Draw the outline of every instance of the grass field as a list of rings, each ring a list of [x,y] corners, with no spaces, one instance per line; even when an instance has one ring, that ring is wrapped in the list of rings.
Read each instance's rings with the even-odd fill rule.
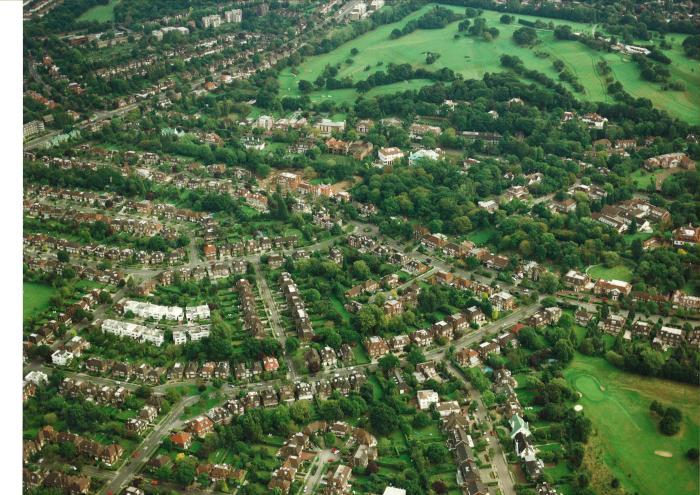
[[[700,395],[696,387],[664,380],[648,378],[620,371],[601,358],[577,355],[564,374],[569,383],[582,394],[580,403],[586,416],[590,418],[597,434],[594,442],[602,445],[603,461],[629,492],[650,495],[661,493],[688,494],[698,493],[700,472],[697,462],[691,463],[683,456],[688,449],[697,446],[700,439]],[[683,411],[683,425],[680,433],[671,438],[659,433],[656,422],[648,410],[652,399],[676,406]],[[666,451],[673,457],[660,457],[655,451]]]
[[[109,0],[108,4],[104,5],[99,5],[91,8],[78,17],[78,21],[86,21],[109,22],[114,21],[114,7],[122,0]]]
[[[596,265],[589,268],[586,272],[594,279],[600,279],[600,278],[608,280],[615,279],[615,280],[630,281],[632,277],[632,272],[627,266],[619,265],[609,268],[607,268],[602,265]]]
[[[670,68],[673,80],[684,81],[686,92],[663,92],[659,86],[641,80],[637,65],[628,58],[617,53],[596,52],[576,41],[557,41],[550,30],[538,30],[540,42],[534,49],[518,47],[512,40],[512,33],[521,26],[516,23],[509,25],[499,24],[499,12],[485,11],[483,15],[488,25],[499,28],[500,36],[491,42],[465,37],[454,39],[457,29],[457,22],[438,30],[417,30],[408,35],[392,40],[389,35],[393,29],[403,27],[409,20],[418,18],[433,6],[428,5],[397,23],[382,26],[342,45],[328,53],[309,58],[298,67],[298,73],[294,74],[291,69],[286,69],[280,74],[281,96],[299,96],[298,82],[301,78],[312,82],[320,75],[326,65],[341,65],[337,78],[351,77],[355,81],[366,79],[371,73],[385,69],[389,63],[409,63],[416,68],[421,67],[436,70],[446,66],[468,78],[482,78],[485,73],[503,71],[498,58],[503,54],[518,55],[528,68],[540,70],[556,80],[558,74],[551,65],[555,58],[562,60],[567,68],[575,74],[586,90],[585,94],[577,94],[580,98],[592,101],[606,101],[605,82],[595,68],[600,59],[607,61],[616,80],[620,81],[630,94],[651,99],[655,105],[691,123],[700,123],[700,85],[698,81],[700,65],[684,56],[681,49],[682,36],[673,40],[673,48],[665,52],[674,61]],[[337,103],[352,101],[358,94],[352,89],[314,91],[309,96],[315,101],[331,98]],[[371,89],[369,95],[393,92],[399,89],[417,89],[430,81],[412,81]],[[569,24],[575,32],[592,32],[594,25],[556,20],[554,24]],[[425,54],[427,47],[433,52],[439,53],[440,57],[433,65],[425,65]],[[518,18],[537,20],[536,16],[518,16]],[[463,12],[462,7],[448,6],[454,11]],[[350,54],[352,47],[360,51],[356,56]],[[536,52],[545,53],[549,56],[538,56]],[[351,64],[346,63],[346,59],[353,59]]]
[[[27,282],[23,282],[23,319],[25,320],[31,316],[38,314],[44,311],[48,308],[50,298],[54,295],[56,289],[50,286],[43,284]]]

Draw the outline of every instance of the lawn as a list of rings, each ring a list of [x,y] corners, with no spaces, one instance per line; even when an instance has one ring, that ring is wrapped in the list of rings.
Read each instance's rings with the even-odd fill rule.
[[[632,272],[627,266],[619,265],[609,268],[607,268],[602,265],[596,265],[589,268],[587,272],[593,279],[620,280],[629,282],[632,277]]]
[[[487,11],[482,14],[488,25],[498,29],[501,33],[494,41],[488,42],[470,37],[453,38],[457,31],[457,22],[436,30],[418,30],[397,39],[390,39],[392,29],[403,27],[409,21],[419,17],[433,7],[432,3],[396,23],[382,26],[342,45],[328,53],[306,59],[293,74],[291,67],[280,73],[281,96],[299,96],[298,83],[301,79],[313,81],[320,75],[326,65],[339,66],[337,79],[349,77],[356,82],[379,70],[385,70],[389,63],[409,63],[415,68],[434,70],[447,67],[469,79],[481,79],[486,73],[503,71],[499,59],[502,54],[517,55],[528,68],[538,70],[558,81],[558,74],[551,65],[554,59],[560,59],[570,71],[574,73],[585,88],[585,94],[576,93],[582,99],[592,101],[611,101],[605,90],[606,83],[595,68],[599,61],[606,60],[612,70],[612,75],[632,96],[649,98],[656,106],[691,123],[699,123],[700,86],[697,82],[697,62],[690,61],[682,54],[680,36],[673,44],[673,48],[664,52],[674,61],[670,67],[671,79],[685,82],[686,90],[679,92],[663,91],[658,85],[641,80],[638,65],[622,54],[595,51],[576,41],[556,41],[551,30],[538,30],[539,44],[534,48],[519,47],[512,40],[512,33],[521,26],[516,23],[509,25],[499,24],[500,12]],[[327,90],[323,89],[308,94],[313,101],[332,99],[337,104],[354,100],[358,96],[354,89]],[[414,81],[373,88],[368,95],[391,93],[401,89],[416,89],[430,82],[426,80]],[[569,24],[575,32],[592,32],[593,25],[557,20],[555,24]],[[440,54],[440,58],[429,66],[425,61],[426,46],[430,51]],[[446,6],[457,12],[463,12],[463,7]],[[536,17],[519,15],[516,17],[535,21]],[[353,47],[360,51],[355,55],[350,55]]]
[[[31,316],[39,314],[48,309],[50,298],[55,294],[56,289],[50,286],[44,284],[28,282],[23,282],[23,320],[27,320]]]
[[[593,443],[601,443],[604,462],[629,492],[650,495],[661,493],[688,494],[698,493],[700,471],[697,463],[692,463],[685,459],[684,454],[690,447],[697,447],[700,437],[700,396],[696,387],[664,380],[644,377],[620,371],[601,358],[577,355],[569,367],[564,371],[564,375],[571,385],[583,395],[580,401],[584,412],[592,420],[596,436]],[[670,438],[659,433],[656,422],[648,410],[652,400],[658,400],[665,404],[672,404],[683,412],[683,425],[680,433]],[[673,457],[661,457],[657,452],[667,452]]]
[[[107,4],[103,5],[99,5],[91,8],[78,17],[78,21],[114,22],[114,7],[122,0],[109,0]]]

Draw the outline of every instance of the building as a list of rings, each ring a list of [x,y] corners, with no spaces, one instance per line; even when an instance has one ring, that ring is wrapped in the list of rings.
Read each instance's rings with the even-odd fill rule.
[[[396,162],[404,157],[406,155],[399,148],[393,147],[389,147],[387,148],[380,148],[378,152],[378,158],[380,163],[382,167],[387,166],[391,166]]]
[[[438,393],[432,390],[419,390],[417,393],[417,399],[420,410],[428,410],[431,404],[436,404],[439,402],[439,398]]]
[[[516,303],[514,296],[513,296],[507,292],[502,291],[491,296],[490,301],[493,306],[500,311],[510,311],[515,309]]]
[[[74,357],[73,353],[65,350],[56,350],[51,356],[52,363],[58,366],[66,366],[71,362]]]
[[[436,161],[442,159],[441,150],[438,149],[434,150],[423,149],[419,149],[409,155],[409,165],[414,165],[424,160]]]
[[[669,348],[676,347],[682,343],[684,336],[682,329],[666,326],[662,326],[653,340],[652,344],[654,347],[665,351]]]
[[[216,14],[212,14],[214,15],[203,16],[201,20],[202,25],[204,29],[210,28],[216,28],[221,25],[223,21],[220,15]]]
[[[673,245],[678,247],[687,246],[692,246],[700,244],[700,227],[693,227],[691,224],[686,227],[679,227],[673,231]]]
[[[353,470],[347,465],[340,464],[334,471],[330,471],[327,478],[327,483],[325,491],[326,495],[344,495],[350,492],[350,478]]]
[[[376,336],[370,336],[365,340],[364,344],[368,354],[371,359],[377,359],[388,353],[389,353],[389,347],[386,341],[382,337]]]
[[[340,132],[344,132],[346,125],[345,121],[332,121],[328,119],[323,119],[314,125],[314,128],[319,130],[321,135],[327,137],[331,135],[335,131]]]
[[[234,10],[226,11],[224,13],[224,18],[226,23],[238,23],[242,22],[242,10],[240,9],[232,9]]]
[[[44,122],[39,120],[34,120],[23,125],[23,139],[29,139],[43,132],[44,130]]]
[[[584,290],[591,281],[590,276],[572,269],[567,272],[562,278],[562,281],[565,286],[571,289],[576,292]]]
[[[191,434],[183,431],[183,432],[174,433],[170,436],[170,440],[173,445],[178,448],[183,450],[187,450],[191,446],[192,438]]]
[[[627,282],[618,280],[610,280],[598,279],[595,283],[593,290],[594,294],[608,297],[616,301],[620,296],[628,296],[632,289],[631,284]]]

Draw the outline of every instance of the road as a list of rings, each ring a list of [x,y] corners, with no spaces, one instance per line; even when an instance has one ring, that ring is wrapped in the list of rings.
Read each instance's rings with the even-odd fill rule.
[[[498,482],[503,495],[516,495],[513,479],[502,447],[496,436],[492,436],[489,432],[486,436],[489,448],[493,448],[493,455],[491,456],[491,463],[498,476]],[[472,387],[459,370],[458,370],[448,361],[446,364],[448,370],[468,387],[470,396],[477,402],[478,406],[474,414],[482,425],[490,423],[487,409],[483,403],[479,391]]]
[[[297,377],[291,357],[286,353],[286,337],[284,327],[278,311],[277,305],[270,290],[266,279],[261,271],[259,262],[255,262],[251,264],[255,270],[256,282],[274,337],[280,342],[286,359],[289,372],[289,378],[293,380]]]
[[[108,494],[119,494],[123,488],[128,484],[135,475],[139,473],[160,445],[162,438],[173,430],[178,428],[182,423],[179,418],[186,407],[195,403],[200,398],[197,396],[191,396],[186,398],[174,405],[170,412],[165,416],[155,428],[149,432],[135,451],[139,453],[137,458],[131,457],[125,460],[123,465],[116,472],[116,474],[112,480],[106,484],[101,493]]]
[[[306,478],[304,480],[304,490],[300,493],[309,494],[315,493],[317,486],[325,472],[323,466],[329,462],[333,462],[339,459],[338,455],[332,453],[328,448],[320,451],[309,466],[308,469]],[[314,469],[314,465],[316,468],[314,474],[310,474]]]

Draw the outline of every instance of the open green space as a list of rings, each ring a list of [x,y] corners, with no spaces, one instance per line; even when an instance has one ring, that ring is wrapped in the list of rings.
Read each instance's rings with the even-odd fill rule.
[[[592,420],[597,441],[602,444],[604,454],[602,459],[628,492],[649,495],[660,493],[689,494],[697,493],[700,488],[698,481],[700,473],[697,462],[690,462],[685,457],[685,452],[700,443],[700,395],[696,387],[659,379],[649,378],[620,371],[601,358],[578,355],[564,372],[566,379],[582,396],[580,403],[586,416]],[[684,413],[681,432],[671,438],[658,432],[657,421],[648,410],[652,399],[678,408]]]
[[[611,68],[613,77],[633,96],[648,98],[659,108],[667,110],[670,114],[692,123],[700,123],[700,86],[698,82],[699,64],[684,56],[681,46],[683,36],[672,37],[672,49],[664,51],[674,62],[669,66],[672,81],[683,81],[686,91],[663,91],[660,85],[641,80],[639,68],[629,57],[615,52],[610,53],[595,51],[576,41],[559,41],[554,38],[553,31],[546,29],[537,29],[540,43],[533,48],[520,47],[513,42],[512,33],[521,26],[516,23],[505,25],[499,22],[501,12],[483,11],[488,26],[497,27],[501,34],[491,42],[462,36],[456,39],[458,21],[436,30],[418,30],[397,39],[390,39],[392,29],[401,28],[409,21],[420,17],[436,4],[429,4],[398,22],[380,27],[342,45],[327,53],[306,59],[293,73],[291,67],[280,73],[281,96],[299,96],[298,83],[301,79],[313,82],[322,72],[326,65],[339,66],[338,79],[349,77],[356,82],[379,70],[385,70],[389,63],[409,63],[415,68],[434,70],[449,68],[467,78],[481,79],[486,73],[503,71],[499,59],[502,54],[517,55],[528,68],[538,70],[558,81],[558,74],[552,66],[552,61],[559,58],[585,88],[585,94],[577,93],[578,98],[590,101],[611,101],[605,90],[606,82],[597,69],[598,61],[605,60]],[[354,100],[358,95],[354,89],[322,90],[310,92],[309,97],[316,102],[331,98],[337,104]],[[409,82],[377,87],[369,91],[369,96],[405,89],[416,89],[431,82],[427,80],[414,80]],[[591,33],[594,29],[601,30],[600,26],[545,18],[540,18],[543,22],[570,25],[574,32]],[[427,48],[441,56],[429,66],[425,61]],[[519,15],[515,17],[534,21],[539,18],[533,16]],[[463,7],[447,6],[457,12],[463,12]],[[350,53],[353,47],[359,51],[355,56]]]
[[[609,268],[602,265],[596,265],[589,268],[587,272],[593,279],[620,280],[629,282],[632,277],[632,272],[627,266],[619,265]]]
[[[106,5],[99,5],[91,8],[78,17],[78,21],[114,22],[114,7],[122,0],[110,0]]]
[[[30,282],[23,282],[23,319],[25,320],[33,315],[37,315],[48,309],[50,298],[56,293],[56,289],[48,285]]]

